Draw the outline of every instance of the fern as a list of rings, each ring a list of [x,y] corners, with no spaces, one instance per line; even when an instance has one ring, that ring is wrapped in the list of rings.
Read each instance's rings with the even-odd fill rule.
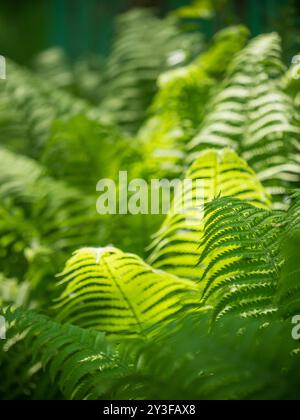
[[[286,225],[283,237],[282,250],[283,257],[285,258],[285,263],[283,268],[281,274],[276,295],[276,302],[280,309],[280,313],[285,319],[300,314],[300,299],[299,295],[300,285],[300,277],[299,272],[300,268],[299,263],[300,226],[300,196],[298,191],[294,195],[292,204],[288,212]]]
[[[203,301],[209,303],[214,307],[213,318],[218,319],[229,313],[237,313],[244,317],[273,315],[277,309],[273,302],[273,297],[276,289],[282,263],[280,248],[281,235],[285,222],[284,213],[267,211],[259,209],[239,200],[224,197],[206,204],[204,236],[201,255],[199,263],[205,268],[201,281],[203,290]]]
[[[45,165],[50,175],[61,180],[89,195],[95,195],[97,182],[101,179],[106,178],[110,178],[115,179],[126,153],[129,153],[131,146],[131,139],[120,133],[118,129],[100,123],[90,119],[85,116],[81,115],[65,120],[58,120],[54,122],[47,143],[41,156],[41,163]],[[127,146],[124,152],[124,146],[127,142]]]
[[[121,379],[117,379],[114,386],[120,399],[179,400],[224,400],[291,399],[298,399],[299,377],[299,344],[291,339],[289,322],[275,322],[263,324],[256,320],[242,320],[232,317],[216,326],[211,333],[207,333],[209,322],[206,317],[197,317],[185,320],[179,329],[164,331],[153,342],[140,344],[140,349],[133,345],[129,350],[131,354],[135,351],[137,355],[134,371]]]
[[[22,130],[22,137],[24,144],[20,144],[19,140],[12,137],[12,141],[6,140],[7,145],[11,147],[16,151],[24,152],[30,156],[35,157],[39,157],[40,153],[47,142],[53,121],[59,118],[71,117],[80,114],[84,115],[91,118],[100,118],[99,111],[91,107],[84,101],[74,97],[65,92],[57,90],[48,82],[24,69],[11,61],[8,61],[7,65],[10,76],[4,83],[1,83],[0,96],[0,101],[6,109],[4,115],[8,115],[2,129],[7,133],[10,128],[10,120],[9,115],[13,112],[15,115],[13,122],[18,122],[19,132]],[[21,150],[17,149],[21,145]],[[104,118],[103,112],[101,117]]]
[[[270,207],[269,196],[264,190],[253,172],[244,161],[239,158],[234,152],[227,150],[218,152],[211,150],[202,153],[187,173],[186,178],[195,181],[199,179],[204,180],[204,189],[203,196],[195,197],[196,189],[193,194],[197,204],[191,202],[191,208],[183,214],[177,213],[171,210],[161,228],[154,238],[152,245],[153,250],[148,261],[155,267],[159,268],[180,276],[200,281],[203,271],[203,267],[197,264],[201,253],[199,246],[202,238],[203,228],[203,204],[221,196],[231,196],[245,200],[259,207]]]
[[[13,304],[17,306],[24,306],[28,305],[29,301],[30,291],[30,282],[24,282],[21,284],[15,279],[11,279],[5,278],[1,272],[0,274],[0,307],[8,306],[9,304]]]
[[[98,400],[197,399],[299,399],[299,346],[291,332],[300,310],[299,260],[300,230],[300,191],[294,189],[300,186],[299,85],[295,78],[297,63],[287,69],[282,60],[281,40],[276,33],[261,35],[247,43],[248,30],[242,26],[230,27],[217,33],[206,52],[201,32],[191,32],[189,22],[177,20],[176,13],[163,19],[141,10],[118,17],[112,54],[91,66],[87,59],[71,64],[58,49],[43,54],[35,64],[35,73],[8,60],[8,79],[0,81],[0,327],[7,323],[7,339],[0,338],[0,399],[93,399]],[[184,178],[193,181],[185,184],[185,207],[182,211],[182,194],[174,195],[172,207],[164,221],[163,215],[97,216],[95,186],[100,177],[116,180],[119,170],[128,171],[128,179]],[[195,1],[197,12],[212,11],[216,1]],[[184,8],[178,15],[192,12],[190,8]],[[150,235],[158,229],[149,248]],[[197,180],[204,183],[201,191]]]
[[[103,86],[102,76],[104,63],[102,58],[91,54],[80,58],[74,62],[70,60],[66,53],[63,49],[57,47],[53,47],[40,53],[34,58],[33,69],[38,75],[49,81],[50,80],[53,87],[66,90],[76,96],[86,100],[95,105],[100,102]]]
[[[43,296],[48,292],[45,286],[45,277],[49,280],[63,265],[65,260],[69,254],[84,243],[97,244],[101,232],[97,215],[93,208],[93,200],[83,197],[77,190],[66,187],[64,183],[58,182],[44,175],[44,169],[37,163],[27,158],[15,155],[3,149],[0,152],[1,171],[0,176],[0,213],[1,217],[0,224],[1,235],[0,240],[0,269],[6,276],[30,280],[33,290],[38,286]],[[47,286],[52,287],[50,282]]]
[[[6,375],[1,383],[3,388],[8,388],[6,392],[12,392],[11,396],[15,398],[15,390],[13,390],[13,382],[17,376],[20,380],[19,389],[25,393],[29,392],[34,395],[42,384],[41,378],[37,373],[43,369],[47,369],[47,375],[43,377],[48,380],[47,387],[52,387],[52,395],[62,395],[68,399],[96,399],[106,395],[109,385],[109,377],[113,378],[115,374],[122,375],[122,370],[126,371],[126,365],[122,366],[118,352],[114,345],[106,340],[103,333],[81,329],[70,325],[61,325],[44,316],[20,308],[15,311],[6,311],[4,315],[7,321],[9,337],[3,348],[4,356],[12,357],[15,345],[23,348],[23,353],[18,349],[19,357],[14,359],[14,365],[10,363],[9,370],[5,371]],[[5,368],[7,361],[1,354],[0,364]],[[18,371],[12,369],[21,369],[22,377]]]
[[[242,321],[231,317],[219,324],[209,333],[209,321],[205,315],[189,317],[178,326],[162,330],[150,341],[126,341],[117,346],[107,340],[103,334],[69,325],[62,325],[35,313],[19,309],[5,314],[9,327],[9,340],[5,343],[0,364],[3,360],[3,355],[12,355],[13,347],[17,343],[23,347],[22,358],[15,359],[15,368],[27,369],[28,365],[27,357],[36,368],[31,370],[28,376],[19,376],[20,380],[18,388],[27,392],[26,397],[33,396],[46,380],[54,395],[70,399],[184,399],[188,400],[207,399],[290,399],[297,398],[299,383],[299,348],[297,343],[291,339],[289,323],[277,321],[270,324],[252,320]],[[12,383],[9,380],[1,383],[1,388]],[[42,369],[48,372],[46,376],[38,376]],[[12,397],[16,395],[16,388],[10,387]]]
[[[155,271],[136,256],[123,253],[115,248],[106,248],[102,249],[83,249],[79,251],[69,260],[63,273],[64,279],[62,283],[65,287],[56,306],[57,318],[61,321],[66,321],[78,324],[84,327],[93,328],[115,335],[146,335],[149,328],[176,315],[184,308],[196,302],[199,297],[195,285],[187,280],[183,280],[159,271]]]
[[[158,19],[149,11],[136,9],[120,16],[117,21],[115,39],[111,54],[106,64],[104,82],[104,97],[101,103],[102,108],[111,116],[111,121],[120,125],[133,134],[140,126],[145,119],[147,110],[156,91],[156,81],[161,72],[173,67],[173,57],[179,54],[180,58],[180,64],[186,63],[194,53],[199,51],[202,46],[202,36],[198,34],[187,34],[181,32],[173,18],[162,20]]]
[[[220,93],[214,97],[210,105],[210,111],[199,132],[190,143],[188,147],[188,162],[194,159],[200,151],[208,147],[222,148],[225,146],[235,148],[255,171],[270,193],[274,195],[279,203],[282,202],[282,196],[287,193],[287,189],[299,181],[299,162],[297,156],[297,152],[299,148],[299,129],[296,123],[296,116],[292,100],[284,93],[281,83],[281,79],[284,69],[280,56],[281,51],[279,37],[275,34],[260,36],[251,42],[234,60]]]
[[[185,145],[195,134],[205,115],[208,101],[215,89],[215,84],[222,80],[233,56],[245,46],[248,33],[246,28],[239,26],[218,32],[215,36],[209,50],[203,53],[191,64],[162,74],[158,81],[159,89],[150,108],[151,117],[142,127],[138,134],[146,161],[144,167],[151,174],[161,174],[168,177],[181,175],[185,156]]]

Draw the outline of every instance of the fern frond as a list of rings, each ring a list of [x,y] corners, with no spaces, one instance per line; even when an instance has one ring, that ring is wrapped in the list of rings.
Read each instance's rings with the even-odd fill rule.
[[[176,53],[180,58],[179,62],[181,65],[191,60],[194,54],[203,48],[202,35],[181,32],[174,18],[161,20],[145,9],[136,9],[120,16],[117,21],[115,39],[112,51],[107,61],[104,80],[104,96],[101,106],[111,116],[112,122],[116,123],[133,133],[140,127],[146,116],[146,112],[156,92],[156,81],[162,72],[177,65]],[[175,56],[175,65],[173,63]]]
[[[4,313],[8,328],[8,337],[3,346],[0,360],[2,366],[12,354],[14,346],[22,344],[23,354],[19,352],[19,357],[14,359],[14,364],[10,363],[10,369],[5,372],[14,375],[10,378],[5,376],[1,382],[3,388],[8,387],[18,376],[24,393],[29,384],[25,382],[27,374],[27,381],[31,381],[31,392],[36,392],[40,384],[40,378],[31,378],[35,367],[36,371],[45,370],[44,376],[48,379],[48,386],[56,393],[60,392],[66,399],[99,399],[109,388],[110,377],[122,373],[122,364],[119,359],[118,352],[114,345],[106,340],[104,334],[90,330],[86,330],[70,325],[61,325],[42,315],[21,308],[14,311],[8,311]],[[23,378],[16,372],[11,370],[16,369],[23,371]]]
[[[105,178],[115,179],[118,171],[122,166],[122,157],[129,152],[131,144],[131,139],[120,133],[116,127],[109,126],[90,119],[83,115],[67,119],[55,121],[52,127],[50,135],[41,157],[41,163],[45,165],[50,175],[65,182],[89,195],[95,195],[97,182],[101,179]]]
[[[47,142],[52,124],[57,119],[70,117],[82,114],[90,118],[96,118],[102,121],[104,117],[104,113],[100,114],[98,110],[90,106],[84,101],[54,87],[47,81],[32,73],[11,61],[8,61],[7,65],[10,76],[0,87],[0,103],[6,104],[6,109],[3,116],[14,112],[15,117],[13,122],[9,118],[4,125],[7,133],[10,128],[10,121],[22,130],[23,145],[18,141],[13,150],[24,152],[32,157],[39,157],[40,153]],[[9,137],[4,143],[10,148],[10,139],[14,145],[16,142],[14,137]],[[21,145],[21,150],[16,148]]]
[[[88,248],[80,250],[67,262],[64,272],[62,272],[64,289],[55,308],[58,320],[77,324],[84,327],[93,328],[115,335],[146,335],[148,329],[172,317],[193,303],[199,301],[199,296],[196,286],[190,281],[177,278],[166,273],[153,269],[136,256],[124,253],[114,248],[108,248],[96,249]]]
[[[279,307],[280,313],[285,319],[300,314],[300,266],[299,257],[300,235],[300,193],[299,192],[294,193],[293,200],[287,215],[286,225],[282,241],[282,254],[285,259],[285,263],[282,270],[279,282],[275,300]]]
[[[227,78],[219,93],[211,100],[210,111],[199,132],[190,143],[188,147],[188,162],[191,162],[200,151],[208,147],[222,148],[227,146],[235,149],[248,163],[255,171],[270,193],[274,194],[278,202],[282,204],[282,197],[292,185],[299,182],[300,176],[300,163],[297,157],[299,148],[300,132],[296,122],[296,115],[293,101],[283,90],[281,80],[284,68],[281,59],[280,39],[276,34],[262,35],[251,42],[242,52],[237,55],[229,69]]]
[[[46,176],[42,166],[30,159],[18,156],[1,148],[0,153],[0,163],[1,167],[0,176],[0,219],[0,269],[7,277],[16,277],[23,281],[26,277],[30,282],[33,289],[43,280],[43,285],[40,291],[44,294],[50,284],[45,285],[46,279],[54,276],[56,272],[60,270],[69,254],[79,247],[88,244],[95,245],[99,242],[100,230],[98,226],[99,220],[94,209],[94,201],[83,196],[79,191],[68,187],[63,183]]]
[[[75,96],[86,100],[90,103],[96,105],[100,102],[102,91],[104,61],[102,57],[90,53],[80,57],[74,61],[69,58],[65,50],[60,47],[52,47],[35,55],[33,62],[33,68],[34,72],[44,79],[50,82],[54,89],[63,89]]]
[[[245,200],[259,207],[268,208],[270,204],[269,196],[265,191],[249,166],[231,150],[218,151],[210,150],[202,153],[187,172],[186,178],[193,181],[193,202],[190,208],[184,214],[171,210],[161,228],[154,238],[152,246],[153,250],[148,262],[154,266],[176,275],[200,281],[203,273],[203,267],[198,265],[201,250],[199,245],[202,239],[203,231],[203,205],[208,202],[220,196],[231,196]],[[195,185],[195,180],[203,180],[204,184],[203,196],[194,196],[197,192]]]
[[[208,317],[197,317],[187,319],[180,327],[163,331],[155,340],[137,345],[132,346],[127,350],[134,356],[133,369],[124,377],[116,379],[113,388],[120,399],[175,400],[239,400],[298,399],[299,379],[299,344],[290,337],[291,326],[289,322],[275,321],[269,324],[253,319],[242,320],[236,317],[230,317],[215,326],[211,333],[207,333],[209,326]]]
[[[209,50],[203,53],[191,64],[162,74],[157,81],[159,89],[150,108],[151,117],[142,127],[137,136],[143,149],[144,167],[150,174],[161,175],[161,177],[181,176],[183,170],[185,155],[185,145],[195,134],[205,115],[207,103],[215,89],[215,85],[221,81],[234,55],[244,47],[249,32],[244,26],[236,26],[218,32],[215,36]]]
[[[244,317],[255,316],[266,316],[274,314],[277,309],[273,302],[273,297],[276,289],[282,263],[283,263],[280,251],[281,236],[285,223],[285,214],[280,212],[272,212],[254,207],[244,201],[224,197],[207,204],[205,211],[205,223],[201,254],[199,264],[205,268],[201,281],[203,290],[203,301],[214,306],[213,319],[219,319],[229,313],[236,313]]]
[[[5,277],[1,272],[0,274],[0,307],[2,307],[13,304],[16,306],[24,306],[28,304],[30,293],[30,282],[24,282],[20,284],[16,279],[9,279]]]

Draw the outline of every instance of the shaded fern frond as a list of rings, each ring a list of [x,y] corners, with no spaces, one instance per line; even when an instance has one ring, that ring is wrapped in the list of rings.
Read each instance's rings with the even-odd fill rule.
[[[6,375],[2,378],[0,387],[6,388],[6,394],[15,397],[15,393],[11,386],[18,377],[20,382],[17,389],[29,397],[37,393],[42,385],[41,381],[47,379],[47,389],[52,389],[52,393],[60,395],[67,399],[98,399],[105,394],[114,375],[121,374],[122,364],[119,359],[118,353],[113,344],[107,341],[104,334],[94,331],[86,330],[70,325],[61,325],[42,315],[21,308],[14,311],[6,311],[4,315],[6,319],[8,330],[7,340],[1,346],[0,363]],[[22,352],[18,352],[18,358],[14,352],[14,346],[21,346]],[[15,362],[6,365],[13,355]],[[39,377],[42,368],[45,372]]]
[[[102,84],[104,61],[102,57],[91,53],[80,57],[75,62],[69,58],[65,50],[60,47],[52,47],[39,53],[34,58],[33,67],[34,71],[45,80],[50,81],[53,88],[59,89],[63,89],[76,96],[87,100],[91,103],[98,104],[101,98],[102,90]]]
[[[230,317],[217,324],[208,334],[209,322],[207,317],[197,317],[193,319],[189,318],[182,324],[180,329],[176,328],[163,331],[155,340],[130,347],[127,352],[134,356],[133,369],[122,378],[116,378],[113,388],[120,399],[175,400],[217,400],[298,399],[299,387],[299,343],[291,339],[291,323],[275,321],[269,324],[253,319],[242,320],[235,317]]]
[[[280,314],[285,318],[300,314],[300,263],[299,259],[300,235],[300,195],[299,191],[294,194],[292,203],[288,212],[286,224],[282,241],[282,253],[285,261],[280,278],[276,295],[276,302],[278,305],[280,310]]]
[[[41,157],[41,161],[47,169],[50,175],[61,180],[82,191],[86,194],[95,195],[97,182],[101,179],[106,178],[110,178],[115,179],[122,162],[122,156],[130,150],[130,143],[129,138],[121,134],[117,128],[102,124],[97,121],[92,120],[83,115],[79,115],[68,119],[55,121],[53,125],[46,145]]]
[[[205,224],[201,255],[199,264],[205,267],[204,273],[202,277],[203,301],[214,306],[214,318],[219,319],[229,313],[237,313],[243,317],[272,315],[277,309],[273,302],[273,298],[277,285],[283,260],[280,253],[281,236],[285,223],[285,214],[280,212],[272,212],[257,208],[243,201],[224,197],[207,204],[205,211]]]
[[[77,324],[84,327],[93,328],[115,335],[146,335],[148,329],[172,317],[191,304],[199,301],[199,295],[196,286],[190,281],[177,278],[166,273],[153,269],[136,256],[131,254],[126,254],[114,248],[88,248],[77,251],[67,263],[63,274],[62,272],[64,289],[55,308],[58,320]]]

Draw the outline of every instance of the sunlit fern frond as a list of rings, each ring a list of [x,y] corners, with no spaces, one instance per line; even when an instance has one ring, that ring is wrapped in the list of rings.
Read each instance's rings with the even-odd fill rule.
[[[131,254],[126,254],[114,248],[87,248],[78,251],[67,263],[64,271],[62,284],[64,288],[55,309],[59,320],[77,324],[84,327],[92,327],[105,332],[119,336],[147,335],[147,330],[168,319],[173,317],[193,303],[199,303],[199,294],[196,286],[191,282],[154,269],[149,266],[138,257]]]
[[[268,195],[249,166],[232,151],[228,150],[218,151],[210,150],[202,153],[187,172],[186,179],[192,179],[194,191],[191,197],[193,201],[187,209],[182,213],[171,210],[161,228],[154,238],[152,246],[153,250],[148,262],[154,266],[179,276],[200,281],[203,273],[203,268],[197,264],[201,253],[200,245],[203,232],[203,205],[208,202],[220,196],[231,196],[245,200],[259,207],[269,208],[271,204]],[[203,191],[199,191],[196,187],[196,180],[203,181]]]

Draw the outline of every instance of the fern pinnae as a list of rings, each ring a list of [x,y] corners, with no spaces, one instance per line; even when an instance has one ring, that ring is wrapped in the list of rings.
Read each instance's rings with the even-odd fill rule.
[[[23,332],[22,339],[27,346],[31,341],[31,346],[28,346],[27,352],[34,356],[35,361],[40,361],[43,368],[49,372],[49,380],[51,380],[54,388],[59,389],[67,399],[77,398],[77,390],[84,388],[84,385],[88,383],[89,393],[82,395],[83,399],[89,398],[92,394],[95,398],[99,398],[105,389],[105,378],[102,372],[118,370],[118,375],[123,371],[122,362],[119,362],[119,354],[113,343],[106,340],[104,334],[89,330],[85,330],[71,325],[61,325],[49,319],[48,317],[21,308],[16,310],[10,310],[5,312],[10,334],[14,333],[14,330]]]
[[[197,265],[201,251],[199,247],[203,234],[203,213],[202,208],[204,204],[220,196],[233,196],[246,200],[255,205],[262,208],[267,208],[271,206],[270,198],[257,179],[252,169],[231,150],[226,149],[221,151],[208,150],[202,153],[189,170],[186,177],[194,181],[203,179],[204,185],[203,193],[200,197],[197,190],[193,190],[193,199],[199,204],[199,208],[195,208],[195,204],[182,215],[178,216],[175,211],[171,209],[158,233],[154,237],[152,245],[152,252],[149,258],[149,262],[156,267],[160,268],[179,276],[186,277],[199,282],[203,274],[203,269]]]
[[[282,89],[280,79],[285,68],[281,61],[281,47],[279,38],[275,33],[257,37],[242,51],[234,58],[220,92],[213,99],[209,107],[209,112],[198,132],[188,145],[188,163],[207,147],[214,147],[218,150],[225,145],[234,149],[243,157],[256,172],[259,178],[270,193],[274,195],[278,208],[283,208],[282,199],[289,187],[299,182],[300,172],[300,167],[296,157],[300,136],[296,113],[291,99]],[[262,51],[262,55],[258,60],[257,51]],[[232,114],[228,119],[228,112]]]
[[[287,318],[299,315],[300,305],[299,293],[300,287],[300,274],[299,255],[300,233],[300,195],[298,190],[292,194],[292,202],[287,213],[286,223],[284,227],[284,233],[281,245],[281,252],[285,262],[282,269],[274,301],[279,307],[279,312],[282,317]]]
[[[158,324],[178,313],[184,308],[197,301],[197,288],[193,283],[187,280],[181,279],[158,270],[153,269],[136,256],[129,254],[125,254],[118,250],[110,247],[101,251],[101,256],[97,255],[97,249],[86,248],[78,251],[69,261],[63,274],[65,277],[61,286],[65,288],[62,292],[55,309],[57,313],[58,319],[71,321],[87,327],[93,327],[111,334],[144,335],[147,329],[153,325]]]
[[[200,263],[206,267],[202,278],[203,286],[203,301],[208,303],[211,301],[215,303],[214,319],[220,319],[219,308],[222,313],[230,313],[230,308],[234,310],[239,307],[248,313],[264,313],[268,311],[272,312],[274,308],[272,304],[272,297],[276,288],[282,262],[280,254],[280,237],[284,215],[280,212],[272,212],[256,208],[244,202],[231,198],[221,198],[206,205],[206,213],[203,246],[203,251],[200,258]],[[267,295],[260,300],[260,294]],[[247,291],[250,293],[247,301]]]

